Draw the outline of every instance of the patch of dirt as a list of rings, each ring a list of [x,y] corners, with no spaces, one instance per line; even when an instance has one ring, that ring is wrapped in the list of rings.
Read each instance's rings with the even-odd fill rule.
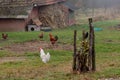
[[[66,44],[58,44],[58,43],[54,46],[53,46],[49,43],[44,41],[40,41],[32,40],[32,41],[21,43],[14,43],[14,44],[3,47],[0,47],[1,52],[2,50],[6,50],[10,52],[17,53],[15,54],[19,53],[22,54],[23,52],[23,54],[27,52],[39,52],[39,48],[42,47],[43,49],[47,49],[62,50],[71,50],[72,52],[73,46],[72,45]],[[0,64],[6,62],[12,62],[17,61],[15,62],[20,61],[26,60],[25,59],[25,57],[3,57],[1,58],[0,59]]]
[[[48,42],[42,41],[38,41],[35,40],[31,41],[23,43],[18,43],[7,46],[0,48],[3,50],[7,50],[11,52],[20,53],[31,52],[35,52],[39,51],[39,48],[42,47],[44,49],[48,49],[61,50],[71,50],[72,51],[73,50],[73,46],[68,44],[58,44],[58,43],[54,46],[53,46]]]
[[[4,57],[0,58],[0,64],[6,62],[13,62],[22,61],[26,60],[25,57]]]

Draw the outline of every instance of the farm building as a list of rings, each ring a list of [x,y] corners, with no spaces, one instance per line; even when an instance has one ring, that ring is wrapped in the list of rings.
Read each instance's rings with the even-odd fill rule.
[[[48,28],[46,27],[55,28],[61,28],[75,24],[74,13],[74,12],[76,9],[76,7],[67,1],[65,0],[25,0],[5,0],[0,2],[0,31],[31,31],[40,30],[42,28]]]

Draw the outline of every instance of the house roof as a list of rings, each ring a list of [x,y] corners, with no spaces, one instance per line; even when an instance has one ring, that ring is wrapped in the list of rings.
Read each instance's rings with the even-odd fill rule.
[[[65,1],[67,0],[12,0],[14,1],[10,0],[3,0],[1,1],[0,2],[0,18],[27,18],[28,16],[29,11],[31,11],[33,7],[33,4],[39,5],[37,6],[49,5],[61,2]]]
[[[48,5],[57,3],[62,2],[67,0],[33,0],[32,4],[33,3],[38,4],[40,6],[44,5]]]
[[[8,0],[2,0],[4,1],[0,1],[0,7],[5,7],[18,6],[31,6],[33,4],[38,4],[39,6],[43,5],[47,5],[54,4],[60,2],[65,1],[67,0],[14,0],[16,1]]]

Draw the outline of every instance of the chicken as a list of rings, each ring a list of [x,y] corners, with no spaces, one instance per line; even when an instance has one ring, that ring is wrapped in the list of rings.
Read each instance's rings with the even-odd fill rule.
[[[40,35],[39,33],[39,38],[42,40],[44,36],[43,35],[43,31]]]
[[[43,62],[46,63],[50,60],[50,55],[48,51],[46,55],[44,51],[41,47],[40,49],[40,56]]]
[[[7,39],[8,38],[8,34],[2,33],[2,37],[3,39]]]
[[[84,36],[84,39],[87,39],[88,37],[88,32],[86,32]]]
[[[83,40],[84,40],[88,38],[88,32],[83,31]]]
[[[50,33],[49,35],[50,39],[52,45],[54,45],[58,39],[58,38],[57,34],[56,36],[54,36]]]

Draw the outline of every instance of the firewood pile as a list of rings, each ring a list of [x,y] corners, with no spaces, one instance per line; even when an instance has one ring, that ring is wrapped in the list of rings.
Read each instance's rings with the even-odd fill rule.
[[[65,12],[63,12],[59,4],[54,4],[56,5],[51,5],[47,6],[39,7],[39,19],[42,23],[42,26],[46,27],[57,28],[62,28],[66,26],[67,24],[66,23]]]

